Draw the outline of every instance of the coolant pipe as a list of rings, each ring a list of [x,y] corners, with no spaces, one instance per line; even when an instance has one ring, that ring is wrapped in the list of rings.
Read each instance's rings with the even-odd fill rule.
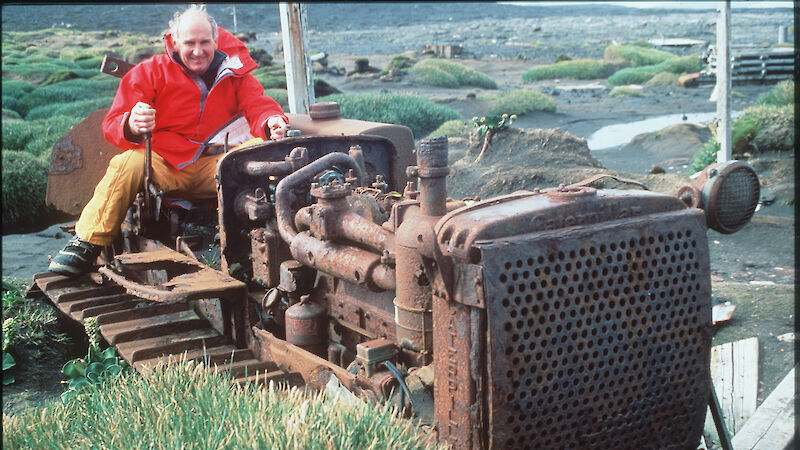
[[[290,245],[298,232],[294,225],[294,214],[290,206],[292,196],[291,191],[305,183],[309,184],[313,176],[322,171],[337,166],[352,170],[358,184],[362,184],[363,176],[362,172],[356,161],[347,154],[336,152],[324,156],[285,177],[278,183],[275,193],[275,203],[277,224],[279,232],[284,240]]]
[[[336,240],[341,239],[362,244],[380,253],[387,252],[392,255],[394,254],[394,233],[390,232],[372,221],[361,216],[350,210],[346,199],[342,199],[341,203],[343,208],[336,213],[326,214],[328,210],[323,205],[327,202],[323,199],[318,199],[318,204],[300,209],[295,217],[295,223],[299,229],[311,229],[313,234],[317,237],[328,240]],[[324,229],[324,235],[320,234],[319,229]]]
[[[393,291],[396,285],[395,272],[390,266],[381,262],[381,256],[368,251],[347,245],[321,240],[312,236],[307,232],[297,233],[290,245],[290,251],[294,259],[306,265],[357,285],[364,286],[374,291]]]
[[[449,169],[447,164],[448,143],[445,137],[420,141],[417,156],[418,165],[409,167],[407,171],[409,176],[419,177],[419,208],[410,210],[397,229],[395,249],[397,289],[394,303],[397,346],[401,348],[401,359],[411,365],[424,365],[431,362],[433,349],[432,304],[432,291],[431,284],[434,275],[426,269],[425,259],[433,257],[433,247],[436,243],[433,228],[437,221],[447,212],[446,189],[446,179]]]

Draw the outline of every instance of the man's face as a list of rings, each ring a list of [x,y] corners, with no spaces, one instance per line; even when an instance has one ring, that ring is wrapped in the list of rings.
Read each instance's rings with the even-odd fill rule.
[[[210,23],[202,17],[186,17],[182,22],[178,30],[178,35],[176,38],[176,48],[180,56],[181,60],[188,69],[194,73],[200,75],[206,71],[212,62],[216,48],[216,42],[214,41]]]

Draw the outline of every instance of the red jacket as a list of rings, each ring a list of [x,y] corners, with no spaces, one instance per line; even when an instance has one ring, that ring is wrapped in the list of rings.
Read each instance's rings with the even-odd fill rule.
[[[125,124],[134,105],[140,101],[150,104],[156,111],[156,120],[150,147],[179,170],[197,159],[203,151],[203,142],[237,114],[244,114],[250,126],[252,135],[267,140],[269,136],[264,128],[269,117],[279,115],[288,123],[288,119],[278,103],[263,94],[263,86],[249,73],[257,67],[244,44],[227,31],[218,27],[217,53],[222,52],[225,59],[220,66],[216,80],[210,90],[198,75],[193,74],[173,59],[174,48],[170,34],[164,36],[166,54],[157,55],[135,66],[122,79],[112,105],[103,122],[104,137],[112,144],[124,150],[131,148],[141,148],[142,140],[128,140],[125,134]]]

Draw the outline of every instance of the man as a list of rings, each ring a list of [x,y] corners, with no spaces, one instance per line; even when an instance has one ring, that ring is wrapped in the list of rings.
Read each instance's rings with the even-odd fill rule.
[[[222,154],[209,155],[204,141],[239,113],[246,118],[253,136],[263,139],[284,137],[288,126],[288,119],[277,102],[263,94],[263,86],[249,73],[257,67],[243,43],[217,25],[213,18],[202,8],[194,5],[176,14],[164,39],[166,52],[137,65],[123,77],[112,105],[103,122],[104,137],[111,143],[125,151],[111,159],[106,173],[99,183],[75,226],[76,236],[51,261],[49,271],[73,277],[91,270],[101,248],[113,242],[129,207],[143,184],[145,154],[142,145],[146,134],[151,133],[152,161],[152,181],[166,193],[179,193],[193,199],[216,198],[214,175],[216,164]]]

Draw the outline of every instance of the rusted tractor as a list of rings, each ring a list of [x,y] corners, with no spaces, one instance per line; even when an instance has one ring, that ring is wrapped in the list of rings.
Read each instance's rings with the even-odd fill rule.
[[[333,379],[361,398],[394,402],[435,430],[440,441],[461,448],[697,448],[710,396],[711,296],[707,226],[728,234],[747,224],[759,200],[758,178],[748,164],[735,162],[712,166],[676,197],[640,189],[620,190],[596,189],[584,184],[520,192],[481,201],[447,198],[447,139],[421,140],[416,149],[409,128],[340,118],[336,104],[317,104],[309,116],[290,115],[292,125],[301,135],[227,151],[217,168],[218,202],[210,208],[178,209],[155,188],[132,207],[118,242],[104,252],[98,272],[72,280],[44,272],[34,277],[35,284],[57,308],[76,321],[96,316],[102,336],[137,370],[144,370],[164,357],[197,359],[216,364],[240,382],[273,380],[324,388]],[[51,184],[101,177],[88,163],[67,173],[57,165]],[[53,161],[66,154],[89,162],[100,151],[62,142]]]

